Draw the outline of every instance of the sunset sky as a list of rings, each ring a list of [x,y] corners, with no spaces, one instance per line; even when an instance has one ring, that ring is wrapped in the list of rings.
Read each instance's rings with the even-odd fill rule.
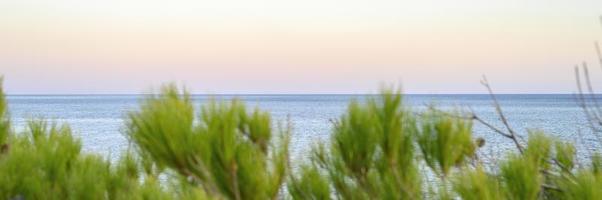
[[[498,93],[570,93],[575,92],[573,66],[585,60],[591,64],[594,78],[602,91],[602,69],[597,64],[593,42],[602,39],[602,30],[599,17],[602,13],[602,0],[556,0],[504,0],[496,1],[474,0],[409,1],[399,0],[224,0],[202,1],[107,0],[99,1],[67,0],[0,0],[0,72],[5,78],[5,89],[10,94],[137,94],[166,82],[175,82],[186,86],[195,93],[363,93],[375,91],[381,83],[401,84],[406,92],[434,94],[449,93],[484,93],[479,81],[485,73]]]

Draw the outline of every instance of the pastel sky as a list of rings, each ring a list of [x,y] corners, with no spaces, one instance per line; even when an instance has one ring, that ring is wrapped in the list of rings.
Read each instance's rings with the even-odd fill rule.
[[[195,0],[188,1],[120,0],[87,1],[81,0],[0,0],[0,73],[5,76],[5,88],[9,94],[138,94],[168,81],[185,85],[195,93],[372,93],[382,83],[400,84],[407,93],[485,93],[479,82],[482,75],[486,75],[498,93],[570,93],[575,92],[573,66],[584,61],[597,65],[593,42],[602,38],[599,17],[602,13],[602,0],[501,0],[497,1],[475,0],[425,0],[417,1],[395,0]],[[597,84],[602,86],[602,70],[596,65],[591,67]]]

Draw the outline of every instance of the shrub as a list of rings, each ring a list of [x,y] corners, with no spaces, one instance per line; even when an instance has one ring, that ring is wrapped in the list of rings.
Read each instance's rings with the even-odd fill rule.
[[[170,196],[159,187],[157,182],[148,182],[142,183],[135,166],[126,154],[115,165],[99,156],[91,154],[82,154],[81,149],[81,142],[73,138],[68,126],[49,125],[44,121],[30,121],[27,130],[10,138],[10,149],[0,156],[0,199],[103,199],[107,197],[114,199],[140,199],[144,197],[162,198]],[[152,190],[145,189],[149,187],[157,188]]]
[[[568,181],[562,181],[558,183],[563,192],[561,197],[565,199],[602,199],[602,176],[599,174],[595,174],[590,171],[586,170],[582,170],[577,172],[572,180]]]
[[[423,118],[422,130],[418,132],[417,142],[426,163],[432,170],[440,176],[444,177],[448,176],[452,167],[464,165],[467,160],[475,155],[476,146],[472,140],[472,122],[465,120],[446,116],[439,113],[428,113]]]
[[[350,104],[346,113],[335,124],[330,145],[330,149],[326,150],[323,144],[314,150],[313,162],[297,174],[290,177],[289,190],[293,198],[308,197],[324,197],[323,193],[332,185],[334,197],[342,199],[381,199],[420,198],[422,194],[422,185],[415,157],[413,140],[417,130],[415,121],[408,109],[403,107],[401,95],[386,90],[377,98],[370,98],[364,106],[356,101]]]
[[[149,96],[142,104],[139,111],[131,113],[129,117],[127,134],[141,153],[160,169],[167,168],[174,171],[191,185],[203,188],[206,194],[215,198],[240,199],[271,199],[276,198],[286,175],[288,154],[288,139],[289,129],[280,129],[274,133],[269,114],[258,110],[249,113],[242,102],[235,100],[228,102],[221,102],[211,101],[202,108],[198,118],[196,118],[190,97],[186,92],[179,92],[174,85],[163,87],[162,94]]]
[[[405,107],[401,93],[384,90],[378,97],[370,97],[364,102],[352,101],[343,115],[334,122],[330,143],[318,143],[312,150],[308,161],[298,165],[297,171],[289,173],[288,139],[291,126],[274,126],[268,113],[256,109],[250,111],[240,100],[222,101],[212,100],[202,106],[199,112],[195,112],[191,96],[172,85],[166,85],[159,94],[147,96],[138,110],[128,114],[126,134],[133,147],[121,155],[120,159],[111,161],[98,155],[81,151],[81,142],[72,136],[70,126],[51,123],[42,120],[31,120],[24,131],[16,133],[11,129],[4,96],[0,94],[0,199],[287,199],[565,199],[602,199],[602,157],[597,153],[592,156],[590,165],[579,165],[576,160],[576,148],[570,143],[562,142],[539,131],[531,131],[527,142],[521,141],[513,134],[501,134],[517,145],[517,151],[510,153],[495,166],[486,166],[476,155],[484,141],[472,141],[472,118],[459,117],[461,114],[432,111],[417,113]],[[282,191],[286,181],[287,192]]]
[[[500,186],[499,181],[497,177],[487,173],[482,167],[478,167],[474,170],[467,170],[457,174],[453,181],[453,190],[457,193],[460,198],[468,200],[493,200],[504,199],[504,195]]]

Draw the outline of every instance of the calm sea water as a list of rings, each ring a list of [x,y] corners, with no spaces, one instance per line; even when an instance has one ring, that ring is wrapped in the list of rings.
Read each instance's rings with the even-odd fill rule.
[[[114,157],[128,146],[124,133],[124,118],[129,111],[136,110],[142,96],[130,95],[112,96],[102,95],[100,96],[8,96],[10,112],[16,130],[23,130],[25,124],[28,119],[43,117],[61,123],[68,123],[74,131],[76,136],[80,137],[85,151],[98,153]],[[330,120],[339,117],[345,110],[348,102],[352,99],[362,99],[362,96],[344,95],[245,95],[237,97],[246,101],[249,106],[257,106],[272,113],[274,120],[284,122],[289,118],[294,127],[291,144],[291,153],[294,160],[303,159],[312,145],[319,141],[327,141],[332,127]],[[585,125],[583,112],[577,105],[572,95],[498,95],[499,100],[511,124],[520,134],[526,135],[528,129],[539,129],[564,140],[585,144],[579,147],[580,156],[586,156],[588,151],[599,147],[594,137]],[[415,110],[423,110],[426,105],[434,103],[443,109],[472,109],[483,118],[503,129],[488,95],[406,95],[406,102]],[[476,137],[483,137],[486,141],[486,146],[481,151],[488,156],[500,156],[513,147],[511,142],[479,124],[475,124],[474,133]],[[207,96],[193,96],[199,106],[210,97]],[[219,98],[229,99],[235,96],[220,96]]]

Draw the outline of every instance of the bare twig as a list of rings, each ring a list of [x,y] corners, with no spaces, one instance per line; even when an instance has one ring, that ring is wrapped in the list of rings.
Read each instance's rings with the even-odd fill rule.
[[[494,94],[492,89],[485,75],[480,83],[485,87],[486,87],[488,91],[490,96],[492,99],[498,115],[500,119],[506,128],[508,132],[507,134],[508,136],[507,137],[513,141],[516,147],[522,155],[524,148],[520,143],[518,140],[518,137],[516,133],[511,127],[508,122],[507,118],[506,118],[496,97]]]
[[[499,129],[481,118],[477,115],[476,116],[475,112],[471,110],[470,114],[467,116],[463,116],[443,111],[431,106],[429,106],[429,110],[445,115],[452,117],[457,118],[468,120],[474,120],[484,125],[488,128],[501,135],[502,136],[509,138],[511,137],[511,135]]]
[[[578,93],[576,96],[578,105],[581,107],[586,117],[586,121],[596,137],[598,141],[602,144],[602,139],[598,133],[602,132],[602,129],[600,129],[596,126],[602,125],[602,122],[599,116],[594,113],[596,112],[592,110],[588,104],[587,98],[585,96],[583,89],[580,70],[578,66],[575,66],[575,74]],[[584,73],[584,76],[587,76],[586,82],[590,82],[589,75]],[[585,64],[584,69],[588,68]],[[586,84],[591,85],[591,82]]]
[[[230,164],[230,171],[229,169],[230,174],[231,182],[235,200],[240,200],[242,199],[239,187],[238,176],[238,167],[235,161]]]
[[[582,66],[586,82],[585,82],[588,88],[589,95],[591,99],[591,100],[594,104],[594,108],[596,112],[595,113],[596,120],[599,122],[602,122],[600,119],[600,115],[602,112],[600,108],[600,106],[595,95],[591,81],[588,69],[587,64],[584,62]]]
[[[600,68],[602,68],[602,52],[600,52],[600,45],[597,40],[595,43],[594,41],[594,46],[596,49],[596,54],[598,57],[598,64],[600,64]]]

